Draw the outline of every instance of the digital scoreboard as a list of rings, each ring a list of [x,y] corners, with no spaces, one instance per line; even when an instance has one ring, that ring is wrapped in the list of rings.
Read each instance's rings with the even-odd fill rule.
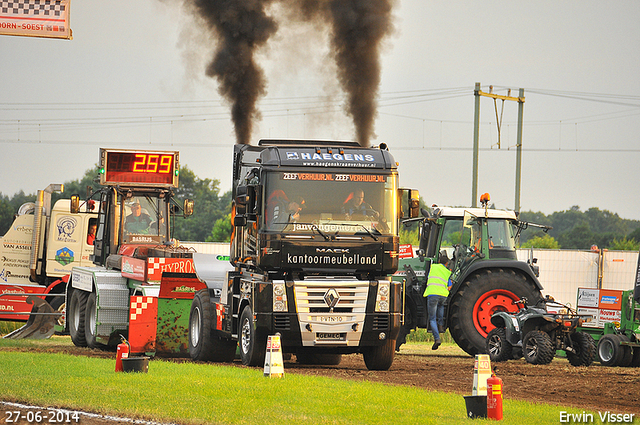
[[[104,185],[147,186],[178,187],[179,153],[175,151],[116,150],[112,149],[100,149],[100,183]]]

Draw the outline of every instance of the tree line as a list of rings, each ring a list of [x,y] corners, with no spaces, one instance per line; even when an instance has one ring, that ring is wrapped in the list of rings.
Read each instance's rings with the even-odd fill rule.
[[[174,217],[172,223],[173,235],[176,239],[186,241],[226,241],[230,240],[231,230],[230,214],[231,208],[231,191],[220,193],[220,181],[216,179],[199,179],[192,170],[185,166],[180,168],[179,187],[173,191],[180,202],[187,198],[195,200],[195,211],[194,215],[186,219],[179,216]],[[98,176],[98,165],[91,169],[87,170],[81,179],[70,181],[64,183],[64,193],[52,193],[52,206],[58,199],[67,198],[74,194],[80,195],[81,199],[85,199],[89,193],[100,188]],[[0,193],[0,235],[4,235],[10,227],[19,208],[22,204],[35,201],[37,193],[27,194],[21,191],[10,197]]]
[[[589,249],[595,245],[601,249],[624,250],[640,250],[640,220],[621,219],[616,213],[596,208],[581,211],[579,206],[573,206],[569,210],[557,212],[547,215],[541,212],[526,211],[521,213],[519,217],[522,221],[553,227],[547,232],[532,226],[522,232],[520,239],[520,247],[548,248],[555,249]],[[179,188],[174,190],[178,200],[190,198],[195,200],[195,214],[189,218],[175,217],[173,223],[173,235],[176,239],[186,241],[229,241],[231,233],[231,191],[221,193],[219,179],[202,179],[196,176],[194,172],[185,166],[180,169]],[[18,209],[23,203],[35,201],[36,194],[26,194],[21,191],[10,197],[0,193],[0,235],[4,235],[11,225]],[[87,193],[98,188],[98,164],[94,168],[87,170],[82,178],[64,183],[65,190],[62,194],[54,193],[51,198],[53,202],[61,198],[67,198],[74,194],[79,194],[83,199]],[[400,232],[400,243],[418,244],[418,225],[407,228],[402,226]]]

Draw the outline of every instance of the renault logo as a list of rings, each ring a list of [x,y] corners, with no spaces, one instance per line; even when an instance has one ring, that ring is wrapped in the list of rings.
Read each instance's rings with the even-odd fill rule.
[[[336,306],[339,301],[340,297],[339,294],[336,289],[332,288],[331,287],[324,295],[324,299],[325,303],[329,306],[330,309],[332,309]]]

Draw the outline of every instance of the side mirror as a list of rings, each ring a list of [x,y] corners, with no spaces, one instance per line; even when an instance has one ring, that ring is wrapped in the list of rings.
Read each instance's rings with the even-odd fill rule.
[[[247,212],[247,206],[250,201],[250,197],[248,193],[248,186],[238,186],[236,189],[235,203],[236,207],[236,214],[240,216],[244,216]]]
[[[247,225],[247,217],[245,216],[240,216],[236,215],[234,218],[234,223],[232,224],[236,227],[243,227]]]
[[[420,212],[419,207],[419,191],[412,188],[409,192],[409,208],[410,218],[415,218],[419,217]]]
[[[249,222],[257,220],[257,215],[261,207],[261,190],[262,186],[258,185],[250,185],[246,186],[238,186],[236,190],[235,204],[236,208],[236,216],[245,216]]]
[[[183,207],[183,211],[184,217],[188,217],[194,214],[194,205],[195,204],[194,200],[190,199],[185,199],[184,202]]]
[[[399,195],[401,202],[400,215],[400,219],[415,218],[419,217],[420,212],[419,203],[419,191],[415,189],[409,189],[403,188],[399,190]]]
[[[70,201],[70,213],[75,214],[79,213],[80,207],[79,208],[80,203],[80,199],[79,195],[75,194],[71,196]]]

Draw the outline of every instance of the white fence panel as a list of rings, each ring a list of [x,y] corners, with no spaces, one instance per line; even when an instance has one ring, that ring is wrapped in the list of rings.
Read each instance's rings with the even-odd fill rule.
[[[594,288],[628,290],[633,289],[638,259],[638,252],[632,251],[604,251],[602,257],[599,252],[572,250],[533,249],[533,257],[538,259],[537,263],[540,268],[540,274],[539,279],[543,287],[543,294],[552,296],[558,301],[576,306],[577,288]],[[518,259],[525,261],[531,256],[531,249],[519,249],[518,254]],[[602,276],[599,284],[600,262],[603,261]]]
[[[604,263],[602,283],[602,288],[607,289],[628,290],[634,288],[638,261],[638,252],[632,251],[604,251]]]
[[[194,242],[188,241],[186,242],[180,241],[180,245],[189,248],[194,248],[196,252],[201,253],[219,255],[230,255],[230,244],[227,242]]]

